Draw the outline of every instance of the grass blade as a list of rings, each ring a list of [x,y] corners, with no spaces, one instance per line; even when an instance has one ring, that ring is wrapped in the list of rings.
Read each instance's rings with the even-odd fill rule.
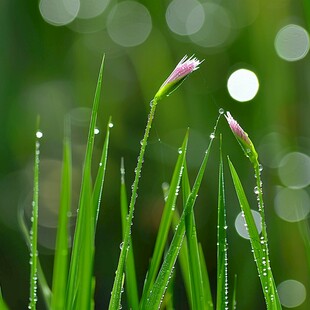
[[[91,168],[92,156],[95,134],[95,129],[100,98],[104,63],[104,57],[103,57],[99,73],[92,110],[84,163],[83,170],[81,189],[79,207],[79,211],[77,216],[76,225],[73,243],[70,267],[69,271],[67,295],[67,302],[66,309],[74,309],[77,301],[79,309],[86,309],[90,307],[92,279],[91,275],[92,271],[94,246],[94,214],[92,206],[91,175]]]
[[[1,286],[0,288],[0,309],[3,310],[9,310],[9,309],[4,300],[2,295]]]
[[[185,220],[185,225],[186,237],[188,249],[188,255],[189,269],[191,284],[192,309],[205,309],[205,305],[206,303],[204,295],[204,290],[200,260],[198,245],[194,213],[193,208],[192,208],[189,214],[186,215]],[[190,195],[190,187],[186,165],[184,165],[184,172],[182,180],[183,200],[185,204],[188,199]]]
[[[111,116],[108,122],[107,130],[105,140],[102,151],[102,153],[100,161],[96,179],[93,192],[93,203],[94,209],[95,227],[95,231],[96,229],[97,224],[100,208],[100,206],[104,181],[106,169],[107,160],[108,156],[108,150],[110,134],[110,130],[113,126]]]
[[[51,305],[51,309],[64,309],[66,295],[66,291],[68,272],[69,236],[69,232],[68,223],[69,219],[68,214],[71,208],[71,199],[72,167],[70,133],[70,123],[68,118],[65,123],[65,133],[63,147],[63,164],[62,171],[61,194],[58,225],[56,240],[56,246],[54,262],[52,292],[53,290]]]
[[[270,266],[266,267],[269,263],[268,251],[266,251],[266,246],[265,242],[261,243],[261,240],[247,199],[245,193],[238,175],[232,163],[228,157],[229,166],[233,181],[236,192],[242,212],[243,212],[249,235],[255,261],[257,266],[259,277],[261,282],[262,288],[265,298],[267,309],[282,309],[277,292],[276,286],[274,280]],[[265,241],[265,236],[263,236],[263,237]]]
[[[152,286],[156,277],[160,264],[165,247],[175,207],[176,200],[179,190],[179,186],[181,179],[183,167],[185,160],[187,148],[188,138],[188,130],[181,146],[178,158],[173,174],[168,195],[163,212],[157,236],[154,250],[150,265],[149,270],[147,274],[144,286],[143,293],[141,301],[141,308],[143,309],[145,305],[147,295],[151,286]]]
[[[199,251],[201,268],[203,283],[205,299],[206,304],[204,309],[209,310],[213,310],[213,305],[212,296],[208,273],[203,252],[201,245],[200,243],[199,246]]]
[[[128,251],[128,255],[125,268],[126,272],[126,288],[128,303],[128,309],[139,309],[139,302],[137,284],[135,267],[133,250],[131,238],[130,239],[130,247]],[[128,205],[126,188],[125,181],[125,171],[123,158],[122,157],[121,166],[121,186],[120,191],[121,213],[123,236],[125,231],[128,212]]]
[[[216,309],[227,309],[228,305],[228,294],[227,296],[228,288],[228,281],[227,262],[228,264],[227,255],[227,239],[226,232],[227,226],[226,222],[225,199],[224,179],[223,170],[222,147],[221,148],[222,141],[220,138],[220,153],[219,176],[219,181],[218,204],[218,212],[217,235],[217,304]]]
[[[40,263],[39,256],[37,259],[38,283],[44,299],[45,304],[47,309],[49,309],[51,304],[51,296],[52,294],[49,286],[48,285]],[[19,207],[18,210],[17,218],[18,220],[19,226],[26,241],[26,243],[30,251],[30,243],[31,245],[30,238],[28,228],[24,220],[24,212],[23,208]]]
[[[33,199],[32,204],[32,211],[31,222],[32,222],[30,234],[30,298],[29,309],[34,310],[36,309],[37,295],[37,280],[38,274],[37,276],[38,254],[37,246],[38,232],[38,208],[39,186],[39,164],[40,144],[39,139],[37,134],[35,145],[34,175]]]

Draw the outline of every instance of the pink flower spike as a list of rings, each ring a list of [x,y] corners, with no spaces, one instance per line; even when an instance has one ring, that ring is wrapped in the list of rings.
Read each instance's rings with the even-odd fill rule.
[[[187,55],[185,55],[178,64],[167,79],[166,80],[161,86],[155,96],[157,100],[163,98],[161,97],[167,96],[172,92],[177,89],[187,76],[191,73],[199,68],[199,66],[203,61],[198,60],[194,55],[187,59]]]
[[[241,127],[235,119],[231,116],[230,112],[227,112],[227,116],[226,114],[225,117],[232,131],[237,138],[243,141],[243,143],[244,143],[250,146],[251,144],[251,142],[247,134]]]

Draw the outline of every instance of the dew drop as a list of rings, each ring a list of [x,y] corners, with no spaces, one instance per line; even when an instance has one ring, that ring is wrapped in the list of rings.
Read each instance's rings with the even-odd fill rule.
[[[226,111],[222,108],[219,109],[219,114],[223,115],[225,112]]]
[[[210,135],[210,139],[214,139],[215,137],[215,133],[213,131]]]
[[[100,133],[100,130],[97,128],[94,129],[94,134],[96,135]]]
[[[259,194],[259,190],[257,186],[254,187],[254,192],[255,194]]]
[[[181,148],[179,148],[178,151],[179,154],[183,154],[181,153],[183,152]]]
[[[39,139],[43,137],[43,133],[42,132],[38,130],[36,133],[36,137]]]
[[[113,128],[114,124],[111,122],[108,124],[109,128]]]
[[[124,243],[125,242],[121,242],[120,245],[120,249],[122,250]]]

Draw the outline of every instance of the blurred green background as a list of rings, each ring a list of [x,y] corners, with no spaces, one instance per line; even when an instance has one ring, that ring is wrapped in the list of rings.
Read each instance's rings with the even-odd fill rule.
[[[309,189],[310,179],[310,125],[310,75],[309,46],[310,0],[219,0],[127,1],[105,0],[50,0],[32,1],[0,0],[0,42],[1,46],[0,69],[0,122],[1,126],[0,163],[0,285],[4,297],[11,309],[27,309],[29,293],[29,253],[17,223],[17,209],[25,209],[25,217],[29,222],[32,190],[32,173],[36,119],[39,114],[42,133],[40,185],[39,248],[40,258],[48,279],[51,279],[58,206],[64,117],[69,114],[72,120],[72,135],[74,174],[73,225],[90,110],[102,55],[106,53],[106,60],[95,156],[99,156],[108,117],[112,115],[114,126],[112,132],[104,195],[97,233],[95,267],[96,283],[96,309],[107,309],[121,242],[119,199],[119,170],[121,157],[125,158],[127,182],[129,190],[152,96],[185,54],[205,60],[198,70],[172,95],[161,102],[158,108],[147,149],[136,208],[133,230],[133,241],[140,290],[152,251],[163,205],[162,183],[170,181],[177,152],[187,128],[190,127],[188,164],[193,182],[220,108],[230,111],[250,136],[257,148],[264,168],[262,173],[271,256],[274,275],[284,304],[299,309],[309,309],[309,245],[308,234],[300,232],[301,226],[307,224],[310,207]],[[238,309],[264,309],[264,302],[249,243],[237,233],[235,221],[240,211],[229,174],[226,181],[229,252],[229,283],[233,283],[234,274],[238,275]],[[218,133],[196,208],[198,236],[202,243],[209,270],[211,285],[216,290],[216,241],[218,142]],[[256,209],[256,198],[253,192],[255,181],[250,163],[246,160],[223,118],[217,131],[223,133],[224,156],[229,154],[241,176],[253,208]],[[248,69],[256,75],[259,85],[257,94],[251,76],[238,77],[229,92],[227,82],[232,73],[239,69]],[[186,299],[179,271],[177,266],[176,287],[176,309],[187,309]],[[40,294],[37,309],[45,309]],[[237,96],[248,96],[245,101]]]

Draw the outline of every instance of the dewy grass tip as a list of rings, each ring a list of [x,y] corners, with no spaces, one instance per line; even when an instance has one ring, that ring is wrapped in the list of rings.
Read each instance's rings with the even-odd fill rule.
[[[187,55],[185,55],[177,65],[170,75],[166,80],[161,86],[156,94],[154,98],[157,101],[161,99],[166,96],[168,96],[179,87],[182,83],[187,77],[191,73],[199,68],[199,66],[203,61],[198,60],[194,55],[188,58],[187,59]]]
[[[225,116],[226,119],[234,135],[241,146],[245,154],[250,160],[253,164],[256,164],[258,159],[258,155],[252,142],[248,136],[248,135],[242,128],[239,124],[232,116],[228,111]]]

